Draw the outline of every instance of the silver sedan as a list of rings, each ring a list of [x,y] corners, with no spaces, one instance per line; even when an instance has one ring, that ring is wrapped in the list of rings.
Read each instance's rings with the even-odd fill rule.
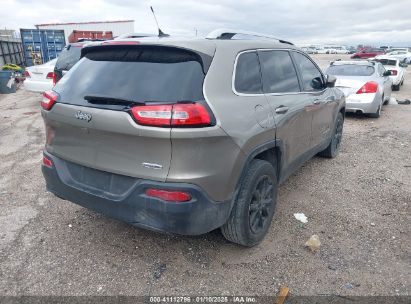
[[[335,76],[337,79],[335,86],[341,90],[346,97],[346,112],[358,112],[363,113],[375,118],[380,116],[382,105],[389,101],[391,94],[392,81],[390,78],[391,72],[386,70],[382,64],[378,62],[372,62],[361,60],[356,61],[338,61],[332,62],[326,71],[327,74]]]

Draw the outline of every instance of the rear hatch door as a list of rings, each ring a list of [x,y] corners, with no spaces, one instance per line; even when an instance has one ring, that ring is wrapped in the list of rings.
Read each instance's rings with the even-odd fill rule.
[[[170,128],[143,126],[136,123],[130,113],[130,107],[143,103],[174,103],[180,100],[195,100],[202,97],[202,85],[204,74],[201,63],[194,60],[189,51],[159,46],[104,46],[86,54],[57,84],[54,89],[60,95],[58,101],[50,111],[43,111],[47,132],[47,151],[66,160],[99,170],[136,177],[161,181],[166,181],[171,159],[171,149]]]

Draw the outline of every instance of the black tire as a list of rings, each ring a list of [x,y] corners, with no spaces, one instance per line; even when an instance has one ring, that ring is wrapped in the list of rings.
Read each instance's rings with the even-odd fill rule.
[[[255,245],[262,241],[266,234],[270,226],[275,210],[277,195],[278,184],[276,171],[270,163],[264,160],[254,159],[251,163],[241,185],[239,193],[230,215],[227,221],[221,228],[221,232],[226,239],[232,242],[245,246],[250,247]]]
[[[380,104],[376,112],[375,113],[371,113],[367,115],[370,117],[373,118],[378,118],[380,117],[382,105]]]
[[[402,86],[404,83],[404,78],[403,78],[400,85]]]
[[[319,156],[327,158],[335,158],[338,154],[340,148],[342,137],[344,118],[343,114],[340,111],[337,116],[334,128],[330,142],[326,149],[318,153]]]
[[[395,91],[399,91],[400,89],[400,84],[396,85],[392,85],[392,90]]]
[[[385,98],[383,95],[382,100],[382,104],[384,105],[388,105],[388,104],[390,100],[390,98],[386,100],[384,100]]]

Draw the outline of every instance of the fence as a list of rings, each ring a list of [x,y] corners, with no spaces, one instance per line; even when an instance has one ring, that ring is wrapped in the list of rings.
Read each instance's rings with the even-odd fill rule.
[[[0,68],[5,64],[11,63],[16,64],[20,66],[24,66],[24,60],[22,44],[20,40],[20,39],[5,37],[0,37]]]

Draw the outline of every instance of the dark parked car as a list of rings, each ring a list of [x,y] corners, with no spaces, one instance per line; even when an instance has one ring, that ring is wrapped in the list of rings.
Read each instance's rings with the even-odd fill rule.
[[[82,47],[87,43],[85,42],[77,42],[75,43],[71,43],[66,46],[62,51],[59,56],[54,69],[54,80],[53,78],[54,85],[62,78],[65,73],[73,67],[75,63],[79,61],[81,55],[81,51]]]
[[[103,39],[86,39],[82,38],[77,42],[68,44],[62,51],[59,56],[55,66],[54,73],[54,77],[53,79],[54,85],[62,78],[64,74],[68,72],[80,59],[81,53],[81,49],[86,45],[92,42],[101,41],[106,41]]]
[[[239,33],[219,30],[210,33],[207,39],[129,38],[85,46],[81,52],[81,59],[50,92],[43,94],[42,113],[46,127],[46,141],[42,168],[48,190],[61,198],[143,228],[188,235],[202,234],[220,227],[223,234],[230,241],[247,246],[253,246],[262,240],[270,227],[276,204],[278,186],[306,161],[317,154],[329,158],[336,157],[340,147],[345,111],[345,99],[343,93],[334,86],[336,78],[325,76],[310,57],[287,41],[253,37],[255,39],[230,39]]]

